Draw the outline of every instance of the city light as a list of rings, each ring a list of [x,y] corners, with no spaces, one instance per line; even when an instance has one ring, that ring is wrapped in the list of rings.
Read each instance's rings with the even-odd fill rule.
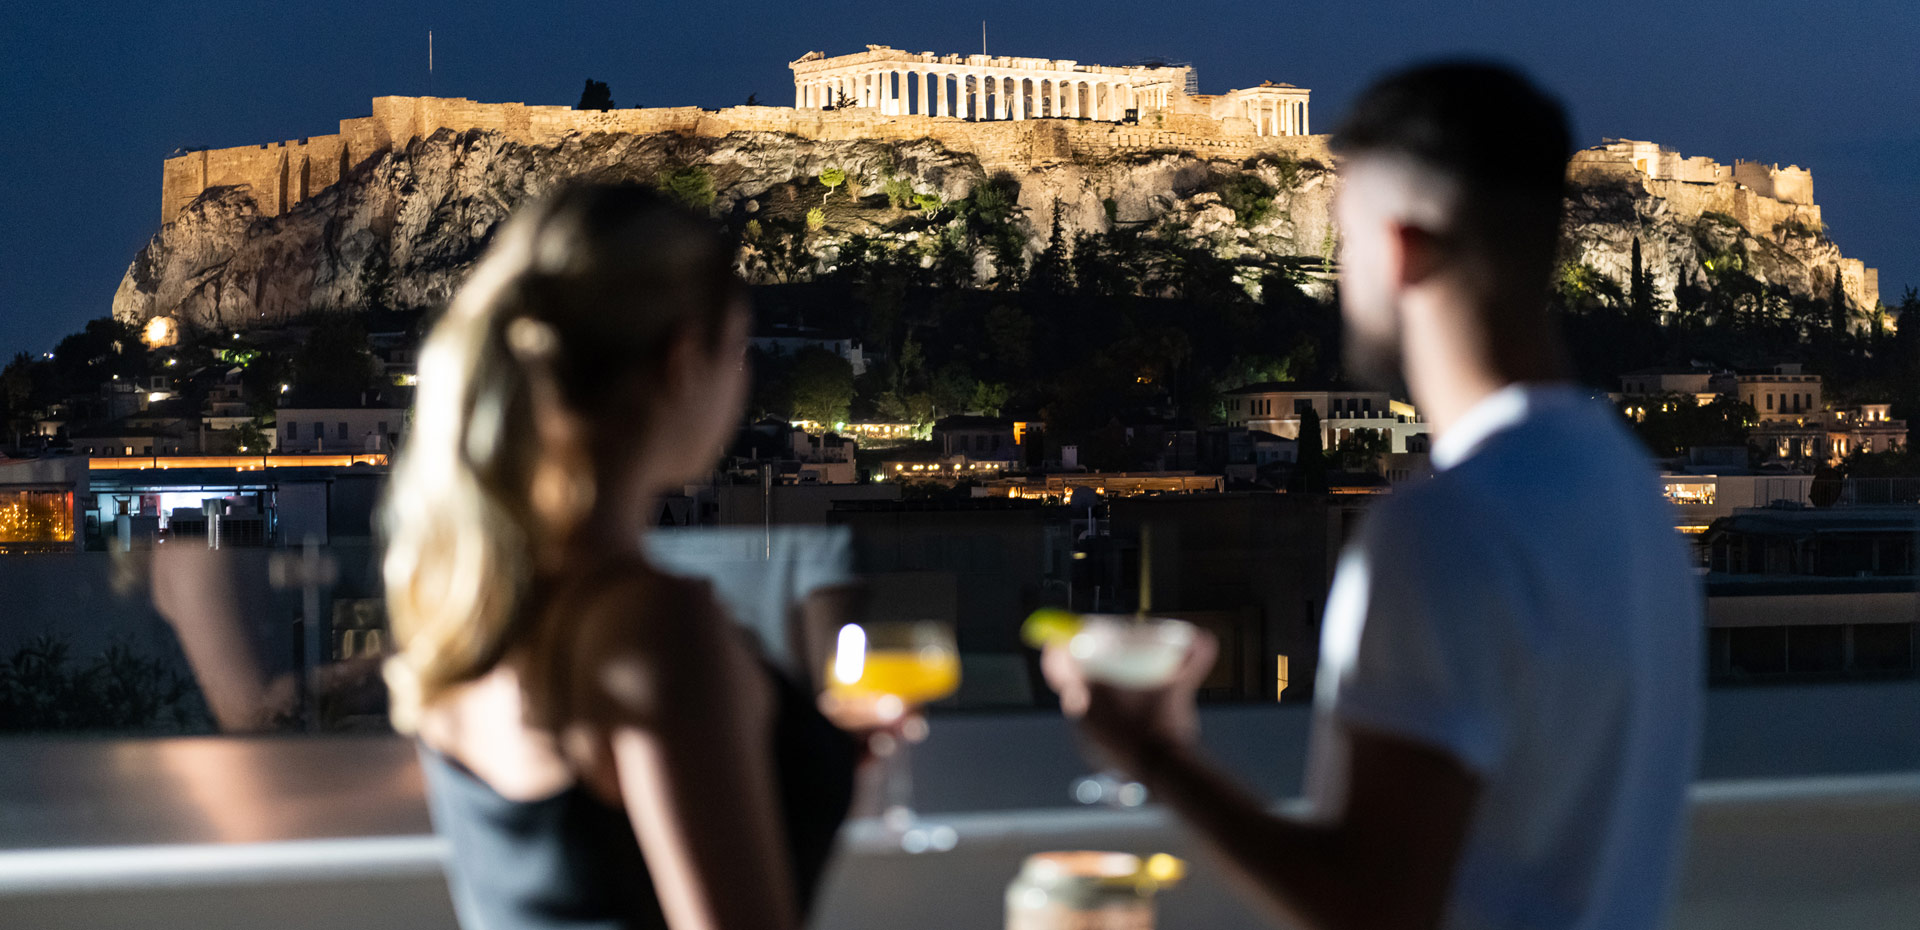
[[[379,453],[363,454],[279,454],[238,456],[208,455],[146,456],[134,458],[91,458],[88,464],[91,471],[132,470],[179,468],[229,468],[247,470],[290,467],[345,467],[357,465],[384,466],[389,463],[388,455]]]
[[[0,492],[0,527],[0,543],[47,542],[71,542],[74,538],[71,497],[67,492],[45,491]]]

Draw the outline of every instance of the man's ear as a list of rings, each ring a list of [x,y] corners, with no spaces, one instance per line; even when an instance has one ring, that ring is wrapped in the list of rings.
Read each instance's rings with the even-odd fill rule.
[[[1437,272],[1441,264],[1439,239],[1431,231],[1418,226],[1396,223],[1391,238],[1396,284],[1402,288],[1418,285]]]

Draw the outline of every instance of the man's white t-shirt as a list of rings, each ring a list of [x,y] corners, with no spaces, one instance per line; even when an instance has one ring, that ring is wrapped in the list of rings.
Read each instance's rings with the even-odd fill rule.
[[[1702,684],[1702,593],[1644,450],[1611,410],[1569,387],[1515,385],[1482,400],[1433,446],[1434,476],[1379,503],[1341,558],[1326,610],[1316,691],[1316,725],[1307,784],[1317,809],[1333,815],[1344,805],[1346,728],[1357,727],[1439,747],[1478,775],[1482,787],[1458,867],[1445,927],[1455,930],[1490,928],[1643,930],[1661,924],[1674,881],[1686,822],[1685,791],[1694,773]]]

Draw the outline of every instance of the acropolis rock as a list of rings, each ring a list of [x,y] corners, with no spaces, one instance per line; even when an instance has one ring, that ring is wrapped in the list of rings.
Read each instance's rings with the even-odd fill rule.
[[[598,111],[429,97],[376,97],[370,116],[340,121],[338,134],[178,155],[163,165],[162,228],[134,260],[113,301],[114,316],[134,323],[167,316],[187,330],[228,330],[281,322],[312,312],[355,312],[375,305],[426,309],[446,301],[503,217],[521,202],[575,176],[657,183],[670,172],[696,166],[712,176],[714,214],[737,230],[800,219],[820,207],[826,223],[806,238],[809,274],[832,268],[838,243],[855,234],[907,246],[928,233],[923,215],[884,196],[889,183],[940,204],[962,200],[988,178],[1003,176],[1017,192],[1016,222],[1031,253],[1044,248],[1057,206],[1065,237],[1122,226],[1212,251],[1247,268],[1246,280],[1291,259],[1326,259],[1335,245],[1330,206],[1336,182],[1324,136],[1310,135],[1309,90],[1275,82],[1212,96],[1189,92],[1191,73],[1182,65],[1100,66],[1062,60],[907,53],[872,45],[864,52],[834,57],[811,53],[792,62],[797,107],[661,108]],[[1682,158],[1649,143],[1613,143],[1575,155],[1566,254],[1621,280],[1635,235],[1662,294],[1698,274],[1704,248],[1745,250],[1751,274],[1801,293],[1825,295],[1836,274],[1857,306],[1878,301],[1876,276],[1825,239],[1806,171]],[[1275,193],[1257,216],[1239,217],[1219,197],[1225,184],[1250,174]],[[749,243],[739,267],[753,281],[781,275]],[[846,189],[832,193],[817,180],[830,167],[847,173]],[[1701,221],[1723,216],[1735,227],[1698,235]]]

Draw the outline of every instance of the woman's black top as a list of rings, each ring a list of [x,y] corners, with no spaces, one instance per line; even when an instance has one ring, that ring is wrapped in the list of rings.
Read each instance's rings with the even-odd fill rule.
[[[435,827],[453,847],[448,873],[462,926],[468,930],[633,930],[667,926],[632,824],[625,811],[600,800],[580,783],[538,801],[509,801],[451,757],[423,746],[421,754]],[[778,684],[773,754],[795,888],[803,914],[809,906],[850,803],[856,754],[853,740],[820,715],[811,696],[776,671],[768,670]],[[750,883],[756,876],[742,874],[731,879]]]

